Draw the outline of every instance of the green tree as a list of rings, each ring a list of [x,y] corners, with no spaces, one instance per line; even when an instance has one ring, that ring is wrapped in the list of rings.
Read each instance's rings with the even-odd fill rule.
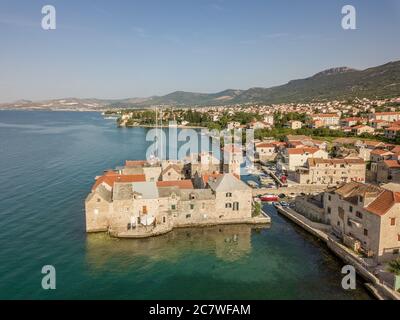
[[[392,261],[388,264],[388,271],[395,274],[395,275],[400,276],[400,258],[397,259]]]

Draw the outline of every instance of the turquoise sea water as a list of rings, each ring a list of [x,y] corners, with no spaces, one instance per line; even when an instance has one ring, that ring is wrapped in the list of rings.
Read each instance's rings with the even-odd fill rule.
[[[143,159],[147,146],[145,139],[146,129],[117,129],[113,121],[105,120],[98,113],[46,112],[0,111],[0,299],[366,299],[370,298],[360,281],[355,291],[344,291],[341,287],[341,261],[337,259],[318,241],[277,214],[272,207],[266,208],[272,216],[273,222],[270,228],[255,229],[248,226],[225,226],[202,229],[179,229],[161,237],[141,240],[122,240],[110,239],[104,234],[86,235],[84,223],[84,200],[96,176],[106,169],[121,165],[127,159]],[[45,291],[41,287],[43,265],[54,265],[57,272],[57,290]]]

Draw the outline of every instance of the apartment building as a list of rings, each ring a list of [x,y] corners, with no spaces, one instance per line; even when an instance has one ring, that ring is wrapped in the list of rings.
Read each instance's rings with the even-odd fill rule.
[[[392,140],[397,138],[400,137],[400,126],[391,126],[387,128],[385,128],[384,132],[384,136],[387,138]]]
[[[340,123],[340,118],[338,114],[326,114],[322,113],[324,114],[316,114],[311,116],[313,122],[320,124],[316,127],[325,127],[338,126]]]
[[[302,167],[306,165],[309,158],[317,158],[328,159],[328,154],[325,150],[314,147],[300,147],[298,148],[287,148],[282,152],[281,160],[278,164],[283,170],[290,171],[295,171],[297,167]]]
[[[270,161],[274,159],[275,159],[276,155],[277,155],[275,145],[271,143],[267,142],[262,142],[255,145],[256,158],[257,158],[261,161]]]
[[[303,124],[301,121],[293,120],[289,121],[285,126],[287,128],[289,128],[293,130],[301,129]]]
[[[333,159],[309,158],[305,166],[296,168],[295,176],[295,181],[301,184],[320,184],[335,185],[352,181],[365,182],[366,172],[366,166],[363,159]]]
[[[343,127],[351,127],[355,126],[359,124],[364,124],[367,122],[366,119],[359,117],[348,117],[350,118],[345,118],[340,120],[340,125]]]
[[[369,116],[370,120],[382,120],[388,122],[392,122],[399,121],[400,119],[400,112],[380,112],[376,113],[371,113]]]
[[[375,129],[369,126],[365,125],[358,125],[351,128],[351,132],[356,135],[369,134],[374,134],[375,130]]]

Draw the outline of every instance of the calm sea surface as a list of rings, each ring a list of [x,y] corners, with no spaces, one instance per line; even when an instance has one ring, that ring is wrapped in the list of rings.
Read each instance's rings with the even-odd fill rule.
[[[237,299],[370,299],[360,281],[355,291],[347,292],[341,289],[341,263],[318,241],[277,214],[271,206],[267,208],[273,219],[272,227],[259,229],[246,226],[226,226],[202,229],[181,229],[157,238],[138,240],[122,240],[110,239],[104,234],[86,235],[84,221],[84,201],[96,176],[108,168],[123,164],[125,159],[143,159],[148,145],[145,141],[146,129],[117,129],[113,120],[104,120],[98,113],[48,112],[0,111],[0,298],[5,299]],[[41,270],[44,265],[54,265],[57,272],[57,290],[46,291],[41,288]]]

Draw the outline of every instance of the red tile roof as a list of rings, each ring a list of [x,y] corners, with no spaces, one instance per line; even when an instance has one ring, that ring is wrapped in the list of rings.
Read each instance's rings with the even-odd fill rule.
[[[130,167],[133,166],[143,166],[148,163],[147,160],[136,160],[130,161],[132,160],[126,160],[125,165]]]
[[[210,178],[215,178],[213,179],[219,178],[217,177],[224,175],[220,173],[216,173],[214,174],[203,174],[201,178],[202,178],[204,184],[207,184]]]
[[[385,160],[384,162],[388,168],[400,168],[400,164],[399,161],[395,160]]]
[[[400,192],[395,192],[387,190],[385,190],[371,203],[366,207],[367,210],[372,213],[381,216],[385,215],[396,203],[400,203]]]
[[[256,144],[256,148],[275,148],[275,145],[271,143],[267,143],[266,142],[262,143]]]
[[[386,129],[388,131],[400,131],[400,127],[396,126],[392,126]]]
[[[203,181],[204,184],[206,185],[209,181],[211,179],[217,179],[219,177],[225,175],[220,173],[216,173],[214,174],[203,174],[201,177]],[[231,174],[235,177],[240,180],[240,176],[236,174]]]
[[[396,146],[392,149],[391,150],[392,153],[397,153],[395,154],[400,153],[400,146]]]
[[[302,154],[309,153],[313,154],[320,150],[319,148],[288,148],[287,151],[288,154],[291,155],[296,155]]]
[[[365,163],[365,161],[364,160],[359,158],[355,159],[331,159],[313,158],[309,158],[308,161],[308,165],[310,166],[314,166],[318,164],[338,165],[343,164],[357,164],[364,165]]]
[[[111,187],[112,189],[113,187],[115,182],[124,182],[128,183],[133,182],[146,182],[145,175],[141,174],[133,175],[121,175],[114,172],[107,172],[106,174],[98,178],[92,188],[92,190],[95,190],[100,184],[105,183]]]
[[[386,155],[384,154],[391,155],[392,153],[392,152],[385,150],[379,149],[375,149],[371,151],[371,154],[378,155]]]
[[[400,112],[378,112],[374,114],[377,115],[379,116],[380,115],[400,115]]]
[[[336,114],[316,114],[311,117],[316,118],[331,118],[333,117],[338,118],[340,117]]]
[[[193,184],[191,180],[181,180],[177,181],[156,181],[157,187],[177,187],[181,189],[194,189]]]
[[[345,118],[340,121],[344,121],[349,122],[360,121],[365,121],[365,119],[358,117],[348,117],[350,118]]]

